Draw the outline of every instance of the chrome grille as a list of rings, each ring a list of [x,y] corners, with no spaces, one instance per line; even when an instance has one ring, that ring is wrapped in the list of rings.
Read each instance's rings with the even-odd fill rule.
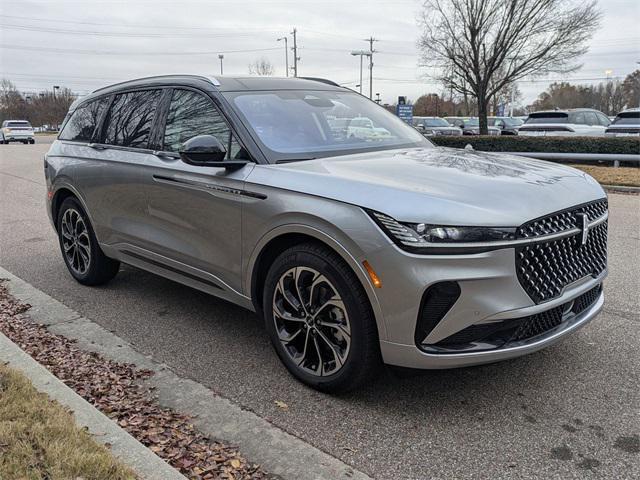
[[[536,304],[558,297],[567,285],[589,275],[596,277],[606,269],[607,229],[607,220],[589,230],[586,244],[582,245],[581,232],[562,238],[545,242],[530,244],[516,248],[516,271],[521,285]],[[581,227],[577,214],[586,214],[590,223],[607,213],[607,200],[603,199],[549,215],[529,222],[518,228],[517,233],[518,238],[533,238],[544,235],[560,233]]]

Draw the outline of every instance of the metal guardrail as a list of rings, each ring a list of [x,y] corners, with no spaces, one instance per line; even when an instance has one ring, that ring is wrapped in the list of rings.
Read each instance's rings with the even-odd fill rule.
[[[613,167],[619,167],[620,162],[627,162],[640,165],[640,154],[620,154],[568,153],[538,152],[499,152],[504,154],[523,156],[531,158],[546,160],[566,161],[575,163],[592,162],[594,161],[599,162],[613,163]]]

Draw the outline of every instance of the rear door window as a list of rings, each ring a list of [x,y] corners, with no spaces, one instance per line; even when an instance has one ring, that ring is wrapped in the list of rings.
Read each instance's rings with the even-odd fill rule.
[[[84,142],[90,142],[93,136],[95,130],[104,111],[108,104],[108,97],[104,97],[87,103],[77,108],[72,114],[70,118],[65,125],[59,137],[62,140]]]
[[[183,143],[196,136],[203,135],[211,135],[216,137],[229,152],[231,158],[235,158],[241,148],[232,138],[230,129],[225,120],[213,103],[211,99],[199,93],[190,90],[176,89],[173,93],[167,117],[164,135],[164,151],[179,152]]]
[[[586,118],[584,112],[577,112],[572,114],[571,114],[569,118],[569,123],[574,124],[582,125],[586,125]]]
[[[160,95],[160,90],[146,90],[117,94],[107,115],[104,139],[103,143],[107,144],[133,148],[147,148],[151,130]]]
[[[596,125],[600,125],[597,117],[595,113],[591,112],[584,112],[586,124],[592,126]]]

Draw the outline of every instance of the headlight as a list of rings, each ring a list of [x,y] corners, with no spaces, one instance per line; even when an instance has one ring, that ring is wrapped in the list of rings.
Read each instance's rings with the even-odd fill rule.
[[[503,242],[508,242],[516,239],[516,227],[482,227],[433,225],[425,223],[402,223],[384,214],[372,211],[367,211],[373,219],[394,242],[403,248],[415,251],[426,251],[430,249],[442,250],[442,247],[449,246],[455,248],[462,246],[468,246],[473,249],[479,247],[483,249],[491,248],[493,243],[497,246],[504,246]]]

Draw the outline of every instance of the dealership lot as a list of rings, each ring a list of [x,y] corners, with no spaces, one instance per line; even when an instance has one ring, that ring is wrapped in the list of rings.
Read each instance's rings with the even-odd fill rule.
[[[289,432],[378,478],[447,478],[460,477],[491,478],[630,478],[640,476],[640,387],[640,329],[638,265],[640,261],[640,196],[610,194],[609,277],[606,282],[607,301],[604,312],[591,324],[563,342],[537,354],[504,363],[452,371],[434,371],[403,379],[387,374],[365,390],[341,397],[330,397],[311,390],[294,381],[281,366],[255,316],[223,301],[125,265],[115,281],[103,288],[86,288],[75,283],[66,271],[44,209],[44,182],[41,161],[51,139],[42,137],[33,145],[0,146],[0,265],[133,344],[139,350],[168,365],[178,374],[196,380]],[[288,410],[277,408],[275,400],[287,403]]]

